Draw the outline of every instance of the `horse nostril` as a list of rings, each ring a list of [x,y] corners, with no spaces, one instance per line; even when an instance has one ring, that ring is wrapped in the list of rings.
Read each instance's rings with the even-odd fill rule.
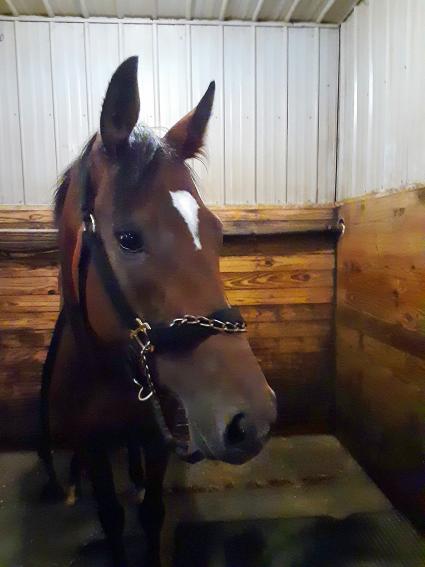
[[[234,416],[232,420],[226,429],[225,436],[226,444],[231,446],[238,445],[244,442],[247,436],[249,427],[248,428],[248,423],[244,413],[239,413]]]

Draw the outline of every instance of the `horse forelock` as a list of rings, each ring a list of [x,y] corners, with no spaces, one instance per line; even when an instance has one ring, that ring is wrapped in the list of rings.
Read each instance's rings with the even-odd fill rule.
[[[131,134],[127,144],[116,159],[118,167],[118,180],[115,195],[119,197],[120,193],[140,187],[142,179],[146,176],[159,153],[166,154],[170,153],[169,149],[159,137],[147,126],[140,124],[135,127]],[[55,224],[59,223],[62,216],[68,189],[74,171],[80,183],[84,183],[90,173],[89,157],[97,137],[95,133],[84,147],[80,155],[65,171],[59,180],[54,197],[54,212]],[[101,152],[105,149],[100,144]]]

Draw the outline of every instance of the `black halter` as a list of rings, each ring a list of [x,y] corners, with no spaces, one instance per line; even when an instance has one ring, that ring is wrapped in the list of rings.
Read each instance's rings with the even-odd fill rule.
[[[157,422],[166,443],[185,456],[166,424],[156,387],[156,377],[154,353],[187,349],[194,346],[212,335],[220,333],[237,333],[246,331],[246,325],[237,307],[230,307],[213,312],[208,317],[188,315],[174,320],[168,325],[154,325],[146,321],[131,308],[121,288],[111,265],[100,234],[97,228],[94,213],[94,194],[86,161],[87,154],[82,161],[80,173],[81,193],[81,210],[83,225],[83,231],[78,274],[80,318],[88,331],[89,327],[86,302],[86,281],[88,265],[92,261],[104,288],[123,326],[129,330],[129,341],[135,343],[140,353],[140,367],[133,381],[139,387],[138,400],[143,401],[151,400]]]

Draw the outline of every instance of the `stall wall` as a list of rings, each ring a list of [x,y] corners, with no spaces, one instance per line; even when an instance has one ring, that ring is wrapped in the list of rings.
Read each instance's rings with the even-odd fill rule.
[[[425,310],[424,296],[425,266],[424,244],[425,188],[388,194],[358,198],[341,206],[339,213],[344,219],[347,228],[337,245],[337,288],[336,335],[337,345],[336,402],[337,429],[343,440],[366,468],[405,510],[417,514],[417,518],[424,526],[425,516]]]
[[[327,431],[332,396],[333,374],[333,344],[335,237],[327,227],[333,226],[334,210],[330,207],[280,209],[214,209],[224,223],[225,237],[220,266],[229,302],[239,306],[247,322],[250,342],[264,372],[277,394],[279,413],[278,429],[288,431]],[[0,209],[0,224],[4,231],[0,234],[0,446],[14,447],[32,444],[39,430],[38,412],[41,371],[59,309],[58,260],[56,249],[56,234],[52,231],[53,221],[50,209]],[[265,231],[281,233],[249,237],[252,232],[260,233]]]
[[[208,172],[202,163],[194,163],[201,180],[202,192],[207,202],[218,204],[328,202],[335,200],[335,181],[339,29],[323,27],[287,27],[279,25],[233,23],[135,23],[131,20],[73,21],[28,21],[2,18],[0,22],[0,204],[50,204],[56,178],[79,152],[83,144],[98,127],[100,109],[109,78],[119,62],[131,54],[140,56],[141,120],[163,132],[195,105],[213,78],[217,83],[217,94],[207,142]]]
[[[341,51],[339,105],[339,131],[337,200],[374,191],[398,188],[425,181],[425,106],[424,102],[425,82],[425,65],[424,61],[425,45],[425,2],[421,0],[369,0],[358,5],[350,17],[341,27]]]

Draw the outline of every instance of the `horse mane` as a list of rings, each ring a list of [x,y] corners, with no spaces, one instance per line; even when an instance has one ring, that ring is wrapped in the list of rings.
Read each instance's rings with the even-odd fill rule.
[[[166,149],[162,141],[151,129],[144,125],[140,124],[134,128],[129,141],[130,152],[137,157],[138,172],[141,177],[149,164],[151,163],[159,148]],[[87,167],[87,158],[95,141],[97,134],[94,134],[85,145],[81,153],[64,172],[59,179],[58,183],[54,196],[54,214],[55,224],[58,225],[62,214],[67,193],[70,184],[73,171],[80,172],[83,167]]]
[[[72,172],[73,168],[80,168],[84,160],[90,152],[96,138],[96,134],[94,134],[85,145],[81,153],[64,172],[59,179],[59,182],[54,195],[54,218],[56,226],[59,223],[63,210],[68,188],[70,184]]]

